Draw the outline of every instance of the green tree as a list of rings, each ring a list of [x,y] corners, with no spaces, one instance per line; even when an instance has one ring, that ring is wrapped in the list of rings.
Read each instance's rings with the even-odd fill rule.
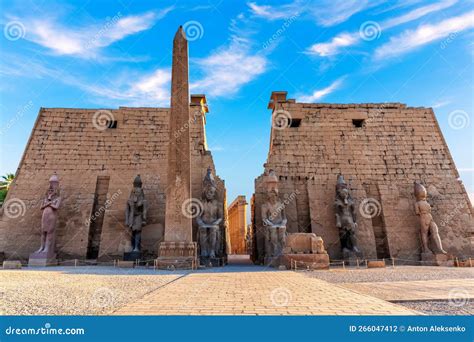
[[[11,173],[8,173],[4,176],[2,176],[3,181],[0,181],[0,203],[4,203],[3,202],[12,183],[15,177],[15,175]]]

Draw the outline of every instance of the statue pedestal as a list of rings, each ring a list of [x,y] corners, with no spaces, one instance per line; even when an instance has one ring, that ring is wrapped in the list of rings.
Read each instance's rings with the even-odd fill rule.
[[[360,265],[363,259],[363,257],[362,253],[357,253],[347,249],[344,249],[342,253],[345,264],[351,266],[355,266]],[[359,260],[359,262],[356,261]]]
[[[221,258],[215,257],[216,258],[204,257],[200,257],[200,265],[206,267],[221,267],[225,265],[225,258]]]
[[[157,259],[155,264],[158,269],[197,269],[197,242],[161,242],[159,248],[159,255]]]
[[[431,253],[427,252],[429,253],[421,253],[421,261],[422,265],[427,266],[454,266],[454,262],[451,256],[450,256],[446,254],[437,254]]]
[[[329,254],[286,254],[282,256],[282,264],[286,266],[287,269],[302,269],[321,270],[325,270],[329,269]]]
[[[141,260],[141,252],[139,251],[135,252],[131,251],[133,252],[125,252],[123,255],[123,261],[132,261]]]
[[[38,267],[53,266],[57,266],[58,265],[58,261],[56,258],[56,253],[35,252],[35,253],[30,254],[29,259],[28,266],[31,267],[37,266]]]

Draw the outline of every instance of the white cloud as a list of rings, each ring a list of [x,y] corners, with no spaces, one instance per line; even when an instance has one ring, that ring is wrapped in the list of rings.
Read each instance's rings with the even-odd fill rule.
[[[54,54],[75,56],[83,58],[92,58],[97,57],[98,51],[102,48],[106,47],[117,41],[124,39],[126,37],[151,28],[155,22],[165,16],[172,8],[167,8],[159,12],[150,12],[138,15],[124,16],[119,12],[112,18],[101,23],[96,23],[86,26],[78,28],[73,28],[65,26],[51,18],[38,18],[26,20],[20,20],[26,25],[26,34],[24,38],[51,50]]]
[[[336,90],[341,86],[345,78],[346,77],[341,77],[329,85],[329,86],[322,89],[317,90],[313,91],[313,93],[309,95],[305,95],[297,96],[298,102],[307,103],[312,103],[317,101]]]
[[[460,32],[474,27],[474,10],[463,15],[450,18],[434,24],[425,24],[420,26],[414,30],[407,30],[401,34],[390,39],[389,42],[376,49],[374,58],[378,60],[395,57],[409,52],[417,48],[448,36],[451,34],[457,34]]]
[[[248,46],[238,40],[234,40],[227,46],[222,47],[207,57],[202,59],[196,60],[196,63],[203,73],[203,78],[191,84],[191,90],[195,90],[213,96],[227,96],[235,94],[244,85],[250,82],[265,71],[268,63],[265,56],[250,53]]]
[[[138,77],[138,80],[133,82],[122,82],[119,80],[115,80],[105,85],[93,85],[82,83],[76,81],[76,85],[88,92],[99,97],[105,97],[109,99],[115,100],[122,105],[131,106],[141,106],[164,107],[168,107],[170,99],[171,75],[170,69],[165,68],[156,70],[150,74]],[[131,75],[127,75],[126,79],[134,79]]]
[[[334,37],[329,43],[318,43],[311,46],[308,50],[308,54],[316,54],[320,56],[330,56],[336,54],[340,51],[340,48],[355,45],[360,39],[359,34],[342,33]]]
[[[287,4],[277,6],[265,5],[259,5],[255,2],[247,3],[253,15],[268,20],[274,20],[285,19],[297,15],[303,14],[307,15],[319,25],[325,27],[333,26],[341,23],[347,20],[353,15],[368,8],[379,4],[379,1],[357,0],[327,0],[313,1],[295,0]]]
[[[375,5],[378,1],[372,1],[372,3],[366,0],[353,1],[349,0],[326,0],[328,1],[319,2],[310,7],[313,9],[311,10],[312,14],[316,20],[316,22],[322,26],[327,27],[336,25],[346,21],[355,14]]]
[[[294,15],[299,13],[299,5],[300,1],[296,1],[285,5],[278,6],[260,5],[254,2],[247,3],[253,15],[263,18],[267,20],[276,20],[288,18]]]
[[[434,109],[442,107],[450,104],[451,102],[450,100],[447,100],[443,101],[439,101],[435,103],[432,105],[430,106]]]
[[[347,33],[349,32],[344,32],[335,36],[328,42],[315,44],[308,48],[307,53],[318,55],[324,57],[339,54],[342,48],[357,45],[362,39],[358,32]],[[442,10],[451,6],[457,2],[457,0],[447,0],[417,8],[405,14],[385,21],[380,23],[380,27],[382,32],[393,27],[407,23],[418,19],[431,13]]]

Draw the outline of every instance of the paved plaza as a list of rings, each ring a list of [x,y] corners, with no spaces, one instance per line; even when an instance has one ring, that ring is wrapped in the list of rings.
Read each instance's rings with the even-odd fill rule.
[[[26,268],[21,270],[0,270],[0,314],[39,315],[89,315],[96,314],[133,315],[407,315],[442,312],[471,314],[474,297],[474,277],[471,269],[425,267],[421,268],[400,267],[374,270],[366,269],[355,269],[308,272],[281,271],[247,264],[195,271],[156,271],[152,269],[124,269],[97,266],[85,267]],[[430,310],[424,312],[427,302]]]

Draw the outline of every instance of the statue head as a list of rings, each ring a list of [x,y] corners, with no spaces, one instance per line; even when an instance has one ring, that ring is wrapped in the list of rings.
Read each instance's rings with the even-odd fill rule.
[[[348,203],[351,198],[350,192],[342,174],[341,173],[338,177],[336,187],[336,194],[345,204],[349,204]]]
[[[203,192],[202,196],[204,200],[205,199],[211,202],[214,198],[215,199],[217,188],[215,180],[213,175],[212,174],[212,168],[208,167],[206,175],[204,178],[203,183]]]
[[[272,189],[268,189],[267,194],[267,198],[269,202],[273,204],[277,202],[279,196],[278,195],[278,189],[276,188],[270,188]]]
[[[136,202],[140,202],[138,201],[143,200],[144,194],[142,187],[142,181],[140,175],[137,175],[134,180],[133,183],[133,187],[130,196],[129,200],[130,200],[136,203]]]
[[[49,181],[49,185],[46,196],[47,196],[48,199],[51,199],[59,196],[59,179],[55,171],[54,174],[50,177]]]
[[[425,187],[418,181],[415,181],[414,184],[414,194],[417,201],[424,200],[426,200],[427,196],[427,191]]]

